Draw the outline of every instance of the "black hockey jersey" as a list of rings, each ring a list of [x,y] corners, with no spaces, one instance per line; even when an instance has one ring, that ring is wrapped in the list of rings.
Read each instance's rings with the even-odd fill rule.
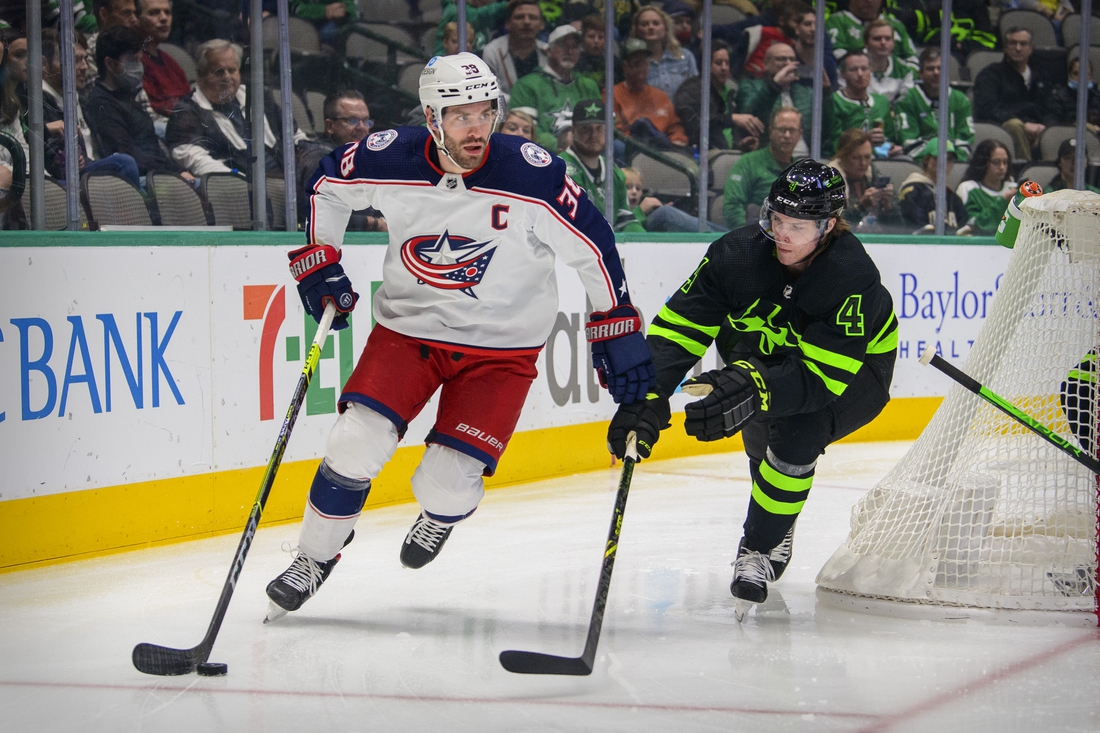
[[[662,396],[670,395],[715,339],[720,355],[728,361],[753,355],[768,367],[767,385],[772,395],[771,415],[782,416],[817,411],[842,394],[868,358],[894,358],[897,345],[897,323],[890,294],[882,284],[876,267],[858,239],[850,233],[843,233],[818,254],[802,274],[794,278],[776,257],[775,246],[756,223],[730,232],[713,243],[692,276],[675,292],[651,323],[647,338],[657,370],[657,389]]]

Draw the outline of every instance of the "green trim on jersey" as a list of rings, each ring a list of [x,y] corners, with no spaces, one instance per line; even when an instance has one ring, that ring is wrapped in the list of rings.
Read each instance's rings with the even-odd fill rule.
[[[980,233],[988,234],[996,231],[1004,214],[1008,207],[1009,201],[1002,195],[1010,190],[1016,191],[1017,185],[1014,181],[1006,180],[1002,186],[1001,191],[993,191],[977,181],[968,180],[960,183],[956,190],[957,195],[962,199],[966,207],[969,218],[967,223]]]
[[[540,68],[516,81],[512,88],[509,103],[509,109],[525,111],[536,116],[536,141],[548,150],[557,151],[557,136],[572,125],[572,110],[580,100],[601,98],[601,89],[591,78],[582,76],[574,77],[571,82],[566,83],[553,76],[544,68]]]
[[[912,154],[919,150],[932,138],[938,136],[938,110],[933,107],[932,102],[919,84],[894,104],[894,114],[896,118],[898,139],[906,154]],[[971,103],[963,93],[952,88],[949,93],[948,139],[954,144],[959,162],[968,162],[975,137]]]
[[[887,141],[897,142],[897,131],[890,103],[884,95],[869,92],[869,100],[851,100],[840,91],[832,93],[829,99],[833,107],[832,124],[822,142],[824,155],[831,156],[835,151],[836,141],[844,131],[852,128],[870,132],[876,122],[882,122],[884,133]]]
[[[864,48],[863,34],[866,24],[849,11],[842,11],[831,15],[825,20],[825,27],[834,48],[834,54],[838,60],[851,51]],[[895,48],[893,56],[912,66],[917,66],[917,53],[907,30],[902,22],[891,16],[884,13],[878,16],[886,21],[894,28]]]

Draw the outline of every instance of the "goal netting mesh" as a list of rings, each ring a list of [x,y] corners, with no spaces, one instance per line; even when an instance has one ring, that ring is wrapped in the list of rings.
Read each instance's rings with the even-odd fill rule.
[[[954,384],[927,428],[901,461],[853,509],[850,535],[818,574],[817,584],[830,591],[890,601],[985,608],[1096,611],[1097,562],[1097,479],[1084,466],[963,387]],[[1077,191],[1063,191],[1025,200],[1017,243],[989,316],[963,367],[966,373],[1076,445],[1096,455],[1095,358],[1100,336],[1100,195]]]

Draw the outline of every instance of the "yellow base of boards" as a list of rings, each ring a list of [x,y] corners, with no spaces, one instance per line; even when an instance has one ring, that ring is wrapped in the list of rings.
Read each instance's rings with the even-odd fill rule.
[[[0,502],[0,573],[118,552],[242,531],[266,468],[261,466]],[[488,489],[598,469],[611,464],[606,448],[606,421],[515,434],[496,474],[485,481]],[[916,439],[943,399],[937,397],[893,399],[875,421],[845,439],[844,443]],[[283,463],[263,514],[263,525],[300,520],[318,460]],[[423,453],[423,446],[402,447],[373,483],[366,509],[414,501],[409,481]],[[660,459],[743,450],[741,438],[702,444],[682,432],[683,413],[676,413],[670,430],[663,432],[657,452]]]

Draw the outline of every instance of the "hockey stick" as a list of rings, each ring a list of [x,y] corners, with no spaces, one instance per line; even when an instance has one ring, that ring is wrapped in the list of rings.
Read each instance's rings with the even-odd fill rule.
[[[584,649],[580,657],[565,657],[535,652],[512,650],[502,651],[499,656],[500,663],[508,671],[521,674],[545,674],[582,676],[591,674],[601,630],[619,538],[634,466],[638,459],[635,433],[628,434],[626,450],[614,510],[602,563],[601,573]]]
[[[297,416],[320,358],[320,353],[335,314],[335,306],[329,303],[323,314],[270,459],[258,494],[254,503],[205,637],[197,646],[189,649],[177,649],[146,643],[136,645],[132,654],[133,665],[142,673],[165,676],[189,674],[207,660],[225,615],[265,505],[271,490]]]
[[[976,394],[1003,412],[1030,429],[1045,440],[1061,450],[1096,474],[1100,474],[1100,462],[1066,440],[978,382],[936,354],[933,348],[929,346],[919,359],[921,364],[935,367],[968,390]]]

